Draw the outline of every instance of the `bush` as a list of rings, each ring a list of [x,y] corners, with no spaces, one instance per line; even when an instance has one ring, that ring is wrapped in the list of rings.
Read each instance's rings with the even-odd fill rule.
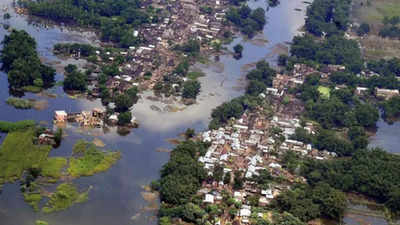
[[[188,80],[190,81],[186,81],[183,86],[182,96],[183,98],[192,99],[196,99],[198,95],[200,92],[201,86],[200,82],[199,82],[195,80]]]
[[[362,23],[358,29],[357,28],[357,33],[359,36],[363,36],[369,33],[370,32],[370,28],[369,24],[365,23]]]
[[[19,98],[15,98],[11,97],[12,98],[8,98],[6,102],[9,105],[11,105],[18,109],[29,109],[33,107],[33,105],[31,101],[24,99]]]
[[[130,124],[132,119],[132,115],[130,111],[126,111],[128,112],[123,112],[118,115],[118,125],[126,125]]]

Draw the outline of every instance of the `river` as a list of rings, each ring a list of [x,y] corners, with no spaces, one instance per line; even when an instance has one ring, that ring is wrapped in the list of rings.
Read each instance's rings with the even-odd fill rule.
[[[106,144],[105,148],[120,150],[122,154],[121,160],[107,172],[74,180],[75,184],[82,188],[93,186],[86,203],[76,205],[65,211],[51,214],[35,213],[24,201],[17,184],[5,184],[0,195],[0,223],[10,225],[33,225],[35,220],[39,219],[47,221],[52,225],[73,225],[156,224],[156,211],[144,209],[148,204],[142,196],[143,186],[158,178],[160,168],[168,159],[168,153],[155,151],[160,148],[170,148],[174,147],[166,139],[176,137],[188,128],[194,128],[198,131],[206,130],[211,110],[223,102],[242,94],[245,82],[244,75],[257,61],[264,59],[274,63],[279,52],[286,51],[288,47],[286,43],[292,39],[304,22],[306,4],[301,0],[281,0],[281,4],[267,12],[267,23],[262,34],[255,37],[256,41],[249,41],[239,36],[227,47],[230,51],[236,43],[241,43],[244,47],[243,58],[236,60],[229,54],[221,56],[218,62],[213,62],[208,65],[196,64],[195,68],[203,70],[207,76],[200,78],[202,89],[198,103],[179,112],[152,111],[149,106],[155,105],[161,109],[165,108],[165,104],[148,100],[149,92],[143,93],[143,98],[134,106],[133,113],[141,126],[123,137],[114,130],[104,132],[100,130],[82,131],[72,126],[65,129],[68,135],[63,141],[60,147],[51,152],[52,156],[69,156],[76,141],[82,138],[92,141],[94,137],[101,139]],[[17,110],[4,103],[9,96],[6,74],[0,72],[0,120],[15,121],[25,119],[33,119],[41,123],[51,125],[54,111],[60,109],[72,112],[88,109],[101,105],[99,101],[91,101],[84,99],[72,99],[65,94],[60,86],[47,91],[58,96],[56,98],[46,95],[27,94],[24,98],[33,98],[46,102],[48,106],[41,110]],[[52,48],[57,42],[91,42],[95,40],[92,34],[53,27],[39,27],[29,22],[26,16],[16,15],[11,6],[12,0],[3,0],[0,4],[1,8],[8,6],[11,19],[5,22],[1,16],[0,21],[9,24],[14,28],[27,30],[37,41],[39,54],[47,62],[57,62],[62,61],[53,55]],[[248,2],[251,7],[261,6],[265,8],[266,4],[263,0],[253,1]],[[7,31],[0,27],[0,40],[6,35]],[[63,80],[62,74],[58,73],[56,79]],[[4,140],[4,135],[0,136],[0,142]]]

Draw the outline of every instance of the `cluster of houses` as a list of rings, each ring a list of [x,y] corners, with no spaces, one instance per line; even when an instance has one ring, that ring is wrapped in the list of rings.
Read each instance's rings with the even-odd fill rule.
[[[76,113],[67,113],[66,111],[62,110],[55,111],[54,118],[54,123],[58,125],[64,125],[67,123],[78,123],[81,127],[96,128],[101,128],[107,125],[116,125],[118,121],[118,114],[116,113],[108,115],[104,109],[95,108],[91,111],[83,111]],[[136,118],[132,116],[131,124],[133,125],[137,123]]]
[[[292,174],[285,169],[281,162],[282,155],[288,151],[292,151],[303,156],[321,160],[337,157],[335,153],[315,149],[309,144],[305,144],[299,141],[289,139],[295,132],[296,128],[301,127],[299,119],[295,118],[281,118],[274,116],[270,119],[266,119],[265,116],[260,116],[256,113],[245,112],[242,117],[236,120],[231,124],[216,130],[205,131],[201,135],[202,140],[211,144],[204,156],[200,157],[199,161],[203,163],[206,170],[209,176],[213,176],[214,167],[219,166],[223,168],[224,177],[228,173],[234,174],[235,171],[241,171],[246,181],[242,190],[230,190],[232,194],[236,201],[242,202],[242,207],[239,211],[238,215],[243,223],[248,223],[251,212],[251,208],[247,203],[247,198],[255,194],[259,196],[259,206],[265,206],[269,204],[280,192],[290,187],[283,185],[269,185],[269,188],[259,189],[254,183],[249,181],[249,179],[259,176],[262,170],[268,170],[271,175],[277,177],[282,177],[291,182],[304,182],[304,178]],[[222,182],[212,184],[204,183],[200,193],[204,194],[204,203],[212,203],[220,201],[221,198],[219,192],[214,190],[229,190],[226,185]],[[277,128],[281,129],[281,134],[285,137],[284,141],[279,140],[272,134],[272,130]],[[310,133],[314,133],[314,128],[311,123],[307,123],[304,129]]]
[[[143,3],[143,7],[151,5],[154,8],[160,10],[159,17],[161,17],[158,23],[153,23],[144,25],[133,31],[133,36],[144,40],[142,46],[132,46],[125,51],[115,52],[96,50],[97,62],[112,63],[118,58],[122,57],[126,59],[119,67],[119,71],[122,76],[115,76],[106,83],[110,90],[118,90],[123,92],[133,86],[138,86],[140,81],[140,85],[144,87],[151,87],[165,75],[171,73],[182,60],[179,56],[173,49],[174,46],[186,43],[192,39],[198,40],[202,43],[209,43],[222,37],[224,32],[232,28],[221,23],[224,21],[228,1],[224,0],[217,0],[197,1],[193,0],[171,1],[150,0]],[[93,79],[94,88],[92,90],[92,95],[99,95],[99,87]],[[211,44],[201,50],[204,51],[212,51]],[[152,75],[146,78],[146,74]]]

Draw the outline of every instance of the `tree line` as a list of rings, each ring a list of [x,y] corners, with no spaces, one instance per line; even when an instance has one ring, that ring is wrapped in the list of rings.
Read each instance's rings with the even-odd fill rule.
[[[137,37],[133,36],[133,29],[143,24],[155,22],[159,21],[159,16],[155,9],[151,8],[144,10],[140,8],[142,4],[140,0],[107,0],[103,1],[97,0],[81,0],[29,1],[22,0],[20,5],[27,8],[30,14],[41,17],[47,18],[58,22],[62,22],[87,27],[93,27],[101,31],[101,39],[104,41],[110,41],[118,43],[122,47],[127,47],[137,45],[141,40]]]

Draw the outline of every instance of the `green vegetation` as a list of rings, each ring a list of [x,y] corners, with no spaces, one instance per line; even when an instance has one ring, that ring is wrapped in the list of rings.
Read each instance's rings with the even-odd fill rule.
[[[370,31],[370,25],[366,23],[362,23],[357,30],[357,34],[360,36],[363,36],[369,33]]]
[[[70,0],[58,0],[52,1],[48,0],[42,1],[37,1],[21,0],[20,5],[27,8],[30,14],[41,17],[53,20],[57,22],[63,22],[84,27],[92,27],[101,31],[101,37],[102,41],[110,41],[118,43],[120,47],[126,48],[130,46],[135,46],[141,42],[140,37],[134,37],[133,32],[134,28],[146,23],[157,23],[160,18],[160,10],[152,8],[141,9],[142,3],[140,0],[120,0],[112,1],[78,0],[74,1]]]
[[[331,187],[329,184],[323,183],[317,183],[314,187],[303,185],[298,185],[291,189],[279,195],[275,201],[275,206],[283,212],[288,212],[305,222],[322,217],[336,220],[343,217],[347,204],[347,200],[344,193]]]
[[[0,183],[8,182],[12,182],[20,178],[25,170],[33,168],[39,168],[47,160],[47,156],[51,149],[51,146],[45,145],[35,145],[33,141],[35,134],[34,129],[29,129],[22,131],[15,131],[8,134],[1,146],[0,151]]]
[[[250,81],[248,87],[247,85],[246,93],[253,96],[258,96],[260,93],[265,92],[266,88],[272,86],[272,81],[276,74],[276,71],[269,66],[268,62],[264,61],[261,61],[256,64],[256,68],[248,73],[246,77]]]
[[[234,49],[235,55],[233,56],[237,59],[240,59],[242,57],[243,47],[241,44],[236,44],[238,45],[235,45],[233,49]]]
[[[45,213],[49,213],[64,210],[68,208],[77,203],[82,203],[88,200],[88,191],[81,193],[79,193],[77,189],[74,185],[66,183],[63,183],[58,186],[55,193],[54,193],[50,196],[50,200],[45,204],[47,205],[41,209]]]
[[[39,204],[42,199],[42,197],[40,193],[24,193],[24,201],[30,205],[34,210],[36,212],[40,211],[39,210]]]
[[[69,174],[74,177],[85,176],[89,176],[101,172],[105,171],[111,167],[120,157],[120,152],[104,152],[98,149],[92,144],[82,140],[79,140],[75,145],[73,149],[73,156],[70,160],[70,164],[68,170]]]
[[[132,115],[131,112],[127,111],[128,112],[123,112],[118,115],[118,125],[123,125],[130,124],[132,119]]]
[[[66,158],[58,157],[49,157],[43,164],[42,162],[41,171],[41,175],[47,177],[49,177],[57,179],[61,177],[61,173],[63,168],[67,165],[67,160]]]
[[[385,19],[385,17],[387,18],[391,18],[400,15],[400,5],[399,5],[397,0],[383,0],[378,2],[374,1],[356,0],[355,4],[361,6],[356,8],[355,9],[355,16],[361,20],[363,22],[364,22],[375,25],[381,24]]]
[[[200,51],[200,43],[199,41],[194,39],[190,39],[189,41],[181,45],[176,45],[174,48],[175,50],[180,51],[190,56],[192,56],[194,57],[198,55]]]
[[[33,107],[33,103],[29,100],[24,99],[20,98],[17,98],[11,97],[7,99],[6,103],[12,106],[13,106],[18,109],[29,109]]]
[[[196,99],[198,95],[200,92],[201,85],[199,81],[195,80],[187,80],[183,85],[182,97],[188,99]]]
[[[38,220],[35,222],[35,225],[48,225],[48,223],[46,221]]]
[[[392,120],[396,118],[400,115],[400,97],[398,96],[396,96],[382,103],[382,106],[384,113],[383,115],[385,119]]]
[[[252,38],[255,34],[257,31],[261,31],[263,28],[266,22],[265,15],[265,10],[261,8],[258,8],[254,10],[250,9],[247,5],[242,5],[242,6],[238,8],[234,7],[230,8],[227,13],[226,16],[227,20],[228,20],[240,28],[241,32],[245,34],[249,37]]]
[[[323,181],[338,189],[348,192],[357,192],[372,197],[381,203],[385,203],[393,212],[399,212],[398,203],[393,205],[393,201],[398,201],[396,193],[400,191],[398,184],[400,183],[399,168],[400,170],[400,156],[394,155],[386,152],[380,149],[373,149],[369,150],[359,150],[351,159],[337,160],[324,162],[312,161],[308,161],[304,167],[302,172],[310,184],[314,184]]]
[[[0,132],[6,133],[18,130],[22,130],[30,127],[34,127],[36,124],[37,123],[33,120],[24,120],[22,121],[13,122],[5,121],[0,121]]]
[[[291,47],[291,53],[295,58],[297,60],[302,62],[306,61],[310,61],[315,62],[321,64],[326,64],[345,65],[347,69],[355,73],[359,73],[363,67],[363,61],[361,57],[361,52],[359,46],[357,42],[353,40],[348,40],[341,36],[335,35],[329,37],[323,41],[317,41],[316,38],[310,35],[306,35],[304,36],[297,36],[293,39],[293,43]]]
[[[199,214],[204,214],[202,209],[198,206],[190,202],[193,195],[197,192],[200,187],[202,182],[207,176],[202,164],[198,161],[198,157],[205,154],[208,146],[204,143],[200,142],[195,142],[190,140],[186,140],[175,147],[175,148],[171,153],[171,157],[168,163],[164,165],[161,171],[161,177],[157,184],[151,185],[154,187],[158,187],[160,192],[160,197],[162,202],[160,212],[160,217],[177,217],[186,215],[186,221],[192,221]],[[189,217],[190,213],[194,213],[195,214]]]
[[[329,87],[319,86],[318,89],[319,92],[323,98],[329,99],[330,97],[330,89]]]
[[[331,91],[329,99],[320,95],[319,86],[319,74],[313,74],[315,75],[308,76],[303,85],[298,88],[297,90],[300,94],[301,99],[305,102],[305,107],[307,111],[307,116],[320,123],[323,128],[360,126],[369,127],[374,127],[379,117],[378,109],[368,103],[363,103],[358,99],[353,97],[353,89],[342,89]]]
[[[33,86],[39,89],[51,87],[54,83],[55,70],[41,63],[36,48],[36,41],[25,31],[21,31],[13,30],[10,35],[6,35],[2,43],[4,47],[1,52],[0,59],[2,63],[2,69],[8,73],[8,79],[10,87],[15,89],[19,89],[25,86]]]
[[[42,91],[42,87],[30,85],[22,87],[22,89],[24,92],[39,93]]]
[[[188,72],[186,76],[187,78],[192,80],[196,80],[201,77],[203,77],[206,75],[201,71],[191,71],[193,72]]]
[[[320,36],[324,34],[331,35],[340,33],[344,31],[348,28],[349,20],[349,15],[351,4],[351,0],[328,0],[330,1],[322,0],[314,0],[307,10],[307,18],[305,24],[307,31],[315,35]]]
[[[79,54],[84,57],[88,57],[95,54],[96,48],[88,44],[74,43],[64,43],[60,44],[61,43],[54,45],[54,53],[57,54],[68,55],[81,53]]]
[[[65,78],[63,84],[64,90],[86,91],[87,89],[88,82],[87,80],[88,78],[86,74],[80,71],[78,71],[78,68],[74,65],[69,64],[69,65],[65,67]]]
[[[252,96],[248,95],[245,95],[240,97],[232,99],[231,101],[227,102],[224,103],[214,109],[213,110],[211,115],[212,119],[209,125],[210,130],[211,129],[216,129],[223,125],[227,122],[233,117],[235,118],[239,118],[247,109],[252,109],[256,108],[259,103],[259,98],[257,97]]]

